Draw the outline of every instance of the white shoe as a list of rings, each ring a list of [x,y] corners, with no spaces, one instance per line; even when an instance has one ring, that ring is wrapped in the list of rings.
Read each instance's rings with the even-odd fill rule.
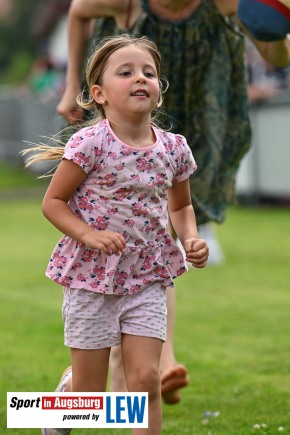
[[[68,381],[72,376],[72,371],[71,367],[68,367],[63,373],[61,377],[60,381],[55,391],[58,392],[62,392],[66,390],[66,386]],[[43,428],[41,431],[42,435],[69,435],[72,429],[61,428],[57,429]]]

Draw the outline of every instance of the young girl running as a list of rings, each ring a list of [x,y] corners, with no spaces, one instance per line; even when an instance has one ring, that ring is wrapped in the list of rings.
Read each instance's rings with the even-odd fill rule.
[[[121,344],[126,382],[129,392],[149,392],[149,429],[133,429],[132,434],[160,434],[162,425],[159,364],[162,345],[166,338],[166,286],[173,286],[173,279],[187,270],[186,261],[199,268],[205,267],[208,256],[208,248],[204,240],[198,239],[194,210],[192,206],[188,178],[197,168],[184,136],[163,131],[152,123],[152,113],[162,102],[160,79],[160,56],[155,44],[145,37],[137,38],[123,35],[104,40],[89,59],[86,76],[90,94],[86,99],[82,96],[77,100],[82,107],[90,110],[96,108],[101,115],[89,126],[83,128],[73,135],[64,149],[44,148],[45,154],[32,159],[59,158],[58,152],[63,155],[43,200],[43,212],[47,219],[65,235],[56,246],[47,269],[47,276],[64,287],[63,315],[65,326],[65,345],[70,346],[72,365],[72,384],[67,386],[67,391],[106,391],[110,347]],[[167,231],[168,211],[175,230],[186,252],[186,260]],[[70,433],[69,429],[43,429],[44,434]]]

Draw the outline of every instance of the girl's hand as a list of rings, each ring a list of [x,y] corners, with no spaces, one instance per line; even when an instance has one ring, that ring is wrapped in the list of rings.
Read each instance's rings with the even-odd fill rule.
[[[87,248],[94,249],[98,249],[105,254],[110,256],[110,255],[114,254],[118,255],[122,253],[126,246],[125,238],[120,234],[115,232],[109,231],[100,231],[92,230],[87,233],[83,238],[83,242]]]
[[[198,268],[202,268],[206,266],[209,254],[209,249],[207,243],[202,239],[197,239],[191,238],[193,239],[187,239],[184,243],[184,248],[186,255],[186,261],[190,263],[195,267]]]

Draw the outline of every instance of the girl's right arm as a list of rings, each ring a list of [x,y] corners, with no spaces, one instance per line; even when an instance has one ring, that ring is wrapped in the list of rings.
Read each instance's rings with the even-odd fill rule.
[[[78,218],[72,211],[68,205],[68,201],[81,183],[88,177],[81,167],[69,160],[63,159],[57,169],[48,188],[43,200],[42,207],[43,214],[60,231],[73,239],[82,243],[87,247],[91,249],[98,249],[108,255],[121,253],[125,247],[125,241],[122,235],[111,231],[99,231],[95,230],[83,221]]]

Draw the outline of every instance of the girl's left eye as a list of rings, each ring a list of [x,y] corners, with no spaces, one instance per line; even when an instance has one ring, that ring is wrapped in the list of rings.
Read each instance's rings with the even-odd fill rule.
[[[145,72],[144,75],[147,77],[152,78],[156,77],[154,76],[156,75],[151,72]]]

